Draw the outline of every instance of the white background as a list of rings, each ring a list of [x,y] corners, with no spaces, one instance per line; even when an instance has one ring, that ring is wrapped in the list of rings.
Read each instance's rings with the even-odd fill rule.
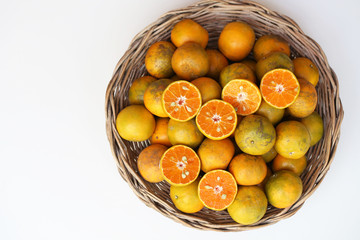
[[[359,76],[360,2],[356,0],[287,1],[265,0],[258,1],[269,8],[289,16],[295,20],[305,32],[321,45],[338,77],[340,84],[340,94],[346,115],[341,129],[341,137],[334,162],[320,187],[294,216],[268,227],[242,233],[218,233],[195,230],[176,223],[144,205],[133,193],[118,173],[106,138],[104,106],[105,91],[115,66],[135,35],[165,12],[196,2],[192,0],[175,1],[165,0],[68,1],[11,1],[1,0],[0,5],[0,190],[0,239],[88,239],[272,239],[360,239],[359,226],[360,202],[359,171],[360,167],[359,150],[359,127],[360,81]]]

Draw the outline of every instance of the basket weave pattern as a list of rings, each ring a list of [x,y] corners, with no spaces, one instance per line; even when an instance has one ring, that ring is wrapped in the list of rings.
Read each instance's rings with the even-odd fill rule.
[[[296,213],[317,188],[324,178],[334,157],[339,138],[340,126],[344,113],[339,95],[338,82],[336,75],[329,65],[325,55],[320,46],[313,40],[304,34],[298,25],[290,18],[272,11],[261,5],[250,1],[218,0],[205,0],[185,8],[168,12],[135,36],[128,49],[116,66],[113,75],[106,92],[106,104],[105,102],[107,136],[120,174],[129,185],[137,196],[148,206],[173,219],[185,225],[199,229],[221,231],[240,231],[257,228],[269,225],[291,216]],[[304,188],[302,196],[291,208],[279,209],[269,206],[265,216],[257,223],[247,226],[239,225],[232,220],[226,211],[216,212],[205,208],[196,214],[186,214],[179,211],[175,208],[169,197],[169,185],[164,181],[157,184],[148,183],[141,177],[137,169],[136,160],[142,149],[149,145],[149,141],[139,142],[130,142],[122,139],[117,133],[115,123],[116,117],[120,110],[128,105],[128,91],[133,80],[147,74],[144,64],[145,54],[150,45],[161,40],[170,40],[170,31],[176,23],[185,18],[190,18],[202,25],[209,33],[209,41],[208,48],[216,48],[218,37],[223,27],[228,23],[234,21],[242,21],[251,25],[255,32],[257,37],[270,33],[280,35],[291,44],[292,57],[304,56],[312,60],[318,68],[320,73],[320,79],[316,88],[318,93],[318,105],[316,110],[322,117],[324,121],[324,137],[320,142],[310,149],[307,155],[308,159],[308,166],[301,176]]]

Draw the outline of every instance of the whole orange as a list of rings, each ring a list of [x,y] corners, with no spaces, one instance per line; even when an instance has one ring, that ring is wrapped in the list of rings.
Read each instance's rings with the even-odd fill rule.
[[[255,43],[253,50],[255,60],[258,61],[269,54],[275,52],[282,52],[286,54],[286,55],[290,57],[290,47],[288,43],[281,37],[277,35],[273,35],[272,34],[268,35],[264,35],[259,38]]]
[[[196,119],[192,119],[185,122],[181,122],[171,119],[170,118],[168,125],[168,136],[170,141],[172,145],[176,145],[180,144],[188,146],[192,148],[195,148],[200,145],[203,139],[204,139],[204,135],[200,132],[196,125],[195,120]]]
[[[204,48],[205,48],[208,42],[209,36],[207,35],[209,35],[206,29],[196,22],[190,19],[184,19],[177,23],[174,27],[171,32],[171,40],[177,48],[188,42],[195,42],[199,44]]]
[[[294,66],[292,61],[289,57],[289,56],[282,52],[273,52],[264,57],[257,62],[256,67],[256,74],[259,81],[261,80],[264,75],[268,72],[272,70],[281,68],[282,69],[286,69],[292,72],[294,71]]]
[[[139,171],[141,175],[145,180],[149,182],[156,183],[160,182],[164,180],[163,176],[162,176],[159,164],[162,156],[167,149],[168,148],[160,144],[155,144],[147,147],[141,151],[137,160],[137,166]]]
[[[200,77],[202,78],[198,78],[190,82],[193,84],[198,88],[201,94],[202,100],[202,104],[203,104],[210,100],[215,99],[220,99],[221,95],[221,86],[214,80],[210,78],[206,77]]]
[[[272,168],[274,172],[282,170],[288,170],[293,172],[297,175],[300,176],[305,169],[307,165],[307,160],[306,156],[303,156],[297,159],[294,159],[286,158],[278,154],[275,158],[272,163]]]
[[[319,80],[319,71],[315,64],[309,59],[304,57],[299,57],[293,60],[294,68],[294,73],[298,78],[302,78],[308,81],[315,86],[316,86]]]
[[[144,76],[134,80],[129,90],[129,102],[131,105],[138,104],[144,104],[144,94],[146,89],[150,84],[151,83],[157,79],[151,76]]]
[[[169,147],[172,146],[172,145],[169,140],[167,130],[168,132],[168,126],[169,118],[159,118],[156,120],[156,124],[154,132],[151,137],[150,140],[151,144],[161,144]]]
[[[304,124],[309,132],[311,140],[310,146],[314,146],[316,143],[320,141],[320,140],[323,136],[324,132],[324,128],[323,121],[321,117],[318,113],[314,111],[313,113],[306,117],[301,119],[300,121]]]
[[[172,80],[168,79],[161,79],[153,82],[149,85],[145,91],[144,96],[144,104],[147,109],[153,114],[159,117],[168,117],[166,113],[163,108],[161,99],[164,91],[169,84],[173,82]]]
[[[256,77],[252,70],[246,65],[242,63],[234,63],[232,64],[227,66],[221,71],[219,79],[221,86],[223,87],[229,82],[232,80],[237,79],[245,79],[250,81],[251,82],[256,83]]]
[[[207,76],[216,80],[218,80],[220,73],[224,67],[225,67],[229,64],[227,59],[226,58],[222,53],[215,49],[206,49],[207,54],[209,59],[209,63],[210,65],[209,70],[206,76]]]
[[[174,73],[171,65],[171,61],[173,54],[175,50],[175,46],[171,43],[166,41],[161,41],[155,43],[151,45],[146,54],[145,59],[145,65],[148,72],[153,76],[157,78],[166,78],[171,77]]]

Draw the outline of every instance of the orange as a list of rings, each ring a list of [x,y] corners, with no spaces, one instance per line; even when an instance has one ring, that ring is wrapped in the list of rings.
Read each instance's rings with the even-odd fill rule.
[[[166,78],[170,77],[174,74],[171,63],[172,57],[174,53],[175,49],[175,46],[171,43],[166,41],[161,41],[155,43],[151,45],[146,54],[145,59],[145,65],[148,72],[153,76],[157,78]]]
[[[209,70],[206,76],[217,80],[219,77],[220,73],[224,67],[225,68],[228,64],[228,61],[222,53],[215,49],[206,49],[207,54],[209,59],[209,65],[210,63]]]
[[[293,116],[299,118],[303,118],[309,116],[315,110],[317,103],[317,93],[315,87],[309,82],[303,79],[298,79],[300,86],[300,92],[294,103],[289,106],[288,109],[289,113]]]
[[[289,106],[294,103],[300,92],[300,85],[297,79],[294,74],[290,71],[285,69],[275,69],[265,74],[261,81],[260,88],[261,94],[264,100],[271,106],[279,109],[283,109]]]
[[[173,28],[171,32],[171,40],[177,48],[188,42],[195,42],[199,44],[204,48],[206,47],[209,38],[207,30],[201,26],[201,25],[194,21],[190,19],[184,19],[177,23]]]
[[[261,156],[257,156],[251,155],[245,153],[241,153],[232,159],[229,165],[229,172],[232,173],[236,180],[239,185],[243,185],[247,186],[260,184],[266,176],[267,172],[267,166],[265,162]]]
[[[268,202],[265,194],[262,189],[256,186],[240,186],[237,194],[233,203],[229,206],[227,210],[232,219],[238,223],[245,225],[249,225],[257,222],[265,215],[267,208]]]
[[[288,56],[289,58],[290,56],[290,49],[289,45],[282,37],[275,35],[265,35],[258,38],[258,39],[255,43],[253,50],[255,60],[258,61],[269,54],[275,52],[282,52]]]
[[[221,86],[214,80],[210,78],[206,77],[200,77],[202,78],[198,78],[190,82],[193,84],[198,88],[201,94],[203,104],[210,100],[215,99],[220,99],[221,95]]]
[[[253,47],[255,40],[255,35],[254,31],[247,23],[241,22],[231,22],[226,25],[223,29],[219,37],[218,44],[219,50],[229,59],[233,61],[239,61],[245,58],[249,54]]]
[[[184,122],[189,120],[195,117],[200,108],[202,104],[201,94],[197,87],[191,83],[183,80],[179,80],[174,82],[167,86],[163,93],[162,98],[162,102],[163,108],[167,115],[171,118],[175,120]]]
[[[226,169],[232,158],[234,154],[235,150],[234,145],[231,140],[227,138],[222,140],[213,140],[206,138],[201,144],[197,152],[200,158],[201,162],[201,170],[205,172],[205,173],[216,169]]]
[[[243,116],[249,115],[257,111],[261,103],[261,95],[258,87],[253,83],[249,81],[242,79],[235,79],[226,84],[222,91],[222,99],[227,102],[231,104],[235,109],[236,113]]]
[[[310,135],[311,143],[310,141],[310,146],[314,146],[316,143],[320,141],[320,140],[323,136],[324,132],[324,128],[323,121],[321,117],[317,112],[313,112],[313,113],[306,117],[301,119],[300,121],[304,124],[308,131]]]
[[[160,163],[160,167],[162,174],[167,182],[172,185],[179,186],[183,186],[188,185],[196,180],[200,172],[200,160],[195,151],[189,147],[182,145],[177,145],[170,148],[162,155]]]
[[[252,70],[246,65],[242,63],[234,63],[232,64],[227,66],[221,71],[219,80],[222,87],[223,87],[229,82],[232,80],[237,79],[245,79],[250,81],[251,82],[256,83],[256,77]]]
[[[251,59],[245,59],[240,62],[241,63],[242,63],[249,67],[253,72],[255,75],[256,69],[256,61],[255,61]]]
[[[250,115],[245,117],[244,117],[237,128],[235,132],[235,139],[237,144],[243,152],[254,155],[262,155],[266,153],[271,150],[275,143],[276,136],[276,132],[274,127],[267,118],[259,115]]]
[[[299,57],[293,60],[294,68],[294,73],[296,76],[296,77],[304,79],[308,81],[315,86],[316,86],[319,80],[319,71],[315,64],[309,59],[304,57]]]
[[[172,145],[175,145],[180,144],[188,146],[192,148],[195,148],[200,145],[204,137],[197,127],[194,119],[185,122],[181,122],[171,119],[170,118],[168,125],[168,136],[170,141]]]
[[[131,105],[121,110],[116,119],[116,128],[120,136],[125,139],[131,141],[144,141],[148,139],[153,134],[155,127],[155,121],[154,117],[144,106],[140,105]]]
[[[146,88],[153,82],[157,79],[151,76],[144,76],[134,80],[129,90],[129,101],[130,105],[134,105],[136,104],[143,105],[144,103],[144,95]]]
[[[209,60],[206,52],[204,48],[202,48],[199,44],[192,42],[188,42],[177,48],[172,57],[171,63],[172,67],[175,72],[181,79],[188,80],[192,80],[206,75],[209,69]]]
[[[274,172],[282,170],[288,170],[294,172],[296,175],[300,176],[305,169],[307,165],[307,160],[306,156],[303,156],[298,159],[294,159],[286,158],[278,154],[272,163],[272,168]]]
[[[221,100],[210,100],[202,106],[196,118],[196,123],[199,130],[207,137],[214,140],[220,140],[226,138],[232,134],[235,130],[237,121],[237,116],[235,111],[233,107],[228,103]]]
[[[270,204],[277,208],[287,208],[294,204],[300,197],[302,193],[303,187],[301,179],[294,173],[290,171],[286,170],[282,170],[273,174],[269,179],[265,186],[265,190],[268,200]]]
[[[168,126],[169,118],[159,118],[156,120],[156,124],[154,132],[151,137],[150,139],[150,143],[153,144],[161,144],[169,147],[172,146],[168,137]]]
[[[265,117],[274,125],[275,125],[279,122],[280,122],[284,115],[285,111],[284,109],[278,109],[269,105],[266,101],[262,101],[259,108],[256,112],[255,114],[260,115]]]
[[[270,168],[267,166],[267,171],[266,175],[264,179],[261,183],[256,185],[257,186],[261,188],[261,189],[265,191],[265,186],[268,180],[272,175],[273,174]]]
[[[294,68],[292,60],[284,53],[280,52],[273,52],[275,53],[271,53],[257,62],[256,67],[256,74],[258,79],[261,80],[266,73],[274,69],[286,69],[292,72],[294,71]]]
[[[205,174],[201,179],[198,187],[198,191],[199,197],[203,204],[208,208],[213,210],[220,211],[225,209],[231,205],[234,200],[237,193],[237,185],[235,180],[232,174],[224,170],[214,170]]]
[[[265,162],[268,163],[272,161],[277,155],[277,153],[274,147],[272,147],[269,151],[264,154],[262,154],[262,156]]]
[[[168,148],[160,144],[155,144],[149,146],[142,150],[138,157],[137,164],[138,169],[142,177],[147,181],[153,183],[157,183],[163,181],[164,179],[161,173],[160,167],[159,166],[161,158],[163,154],[167,149]]]
[[[171,185],[170,188],[170,197],[176,208],[183,212],[188,213],[194,213],[200,211],[204,206],[202,202],[200,200],[198,194],[198,187],[199,181],[199,177],[198,179],[191,183],[191,184],[184,186],[177,186]]]
[[[296,121],[285,121],[276,126],[276,134],[277,136],[275,144],[275,149],[278,153],[284,157],[293,159],[297,159],[305,155],[308,150],[310,146],[310,135],[304,124],[300,122]]]
[[[161,79],[153,82],[149,85],[145,91],[144,96],[144,104],[147,109],[153,114],[159,117],[168,117],[168,116],[164,110],[162,104],[162,96],[163,92],[169,84],[173,82],[172,80],[168,79]]]

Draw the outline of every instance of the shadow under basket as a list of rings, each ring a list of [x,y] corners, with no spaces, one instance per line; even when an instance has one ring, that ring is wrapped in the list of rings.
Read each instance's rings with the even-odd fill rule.
[[[317,188],[324,178],[334,157],[339,139],[340,127],[344,115],[339,93],[339,85],[336,75],[329,65],[326,57],[320,46],[312,39],[306,35],[294,21],[288,17],[272,11],[257,3],[248,1],[214,0],[205,0],[184,8],[168,12],[135,36],[128,49],[118,63],[107,88],[105,108],[106,114],[106,127],[108,140],[120,174],[138,197],[148,206],[168,217],[189,227],[206,230],[223,231],[242,231],[267,226],[294,215]],[[169,186],[165,181],[155,184],[146,182],[139,174],[136,163],[137,157],[141,150],[149,145],[149,141],[139,142],[132,142],[122,139],[117,132],[115,122],[117,114],[128,105],[128,92],[133,80],[147,74],[144,62],[146,52],[150,45],[161,40],[170,40],[170,34],[173,27],[176,23],[185,18],[190,18],[202,25],[209,33],[209,48],[216,48],[218,36],[225,25],[230,22],[241,21],[248,23],[254,30],[257,37],[270,33],[282,36],[291,46],[292,57],[304,56],[312,60],[318,68],[320,73],[320,79],[316,88],[318,95],[318,103],[316,111],[322,116],[324,123],[324,137],[308,151],[308,165],[305,171],[301,176],[303,183],[303,193],[298,201],[290,207],[285,209],[277,209],[270,205],[264,217],[258,222],[252,225],[244,226],[233,221],[226,210],[218,212],[204,208],[199,212],[192,214],[183,213],[176,209],[169,196]]]

